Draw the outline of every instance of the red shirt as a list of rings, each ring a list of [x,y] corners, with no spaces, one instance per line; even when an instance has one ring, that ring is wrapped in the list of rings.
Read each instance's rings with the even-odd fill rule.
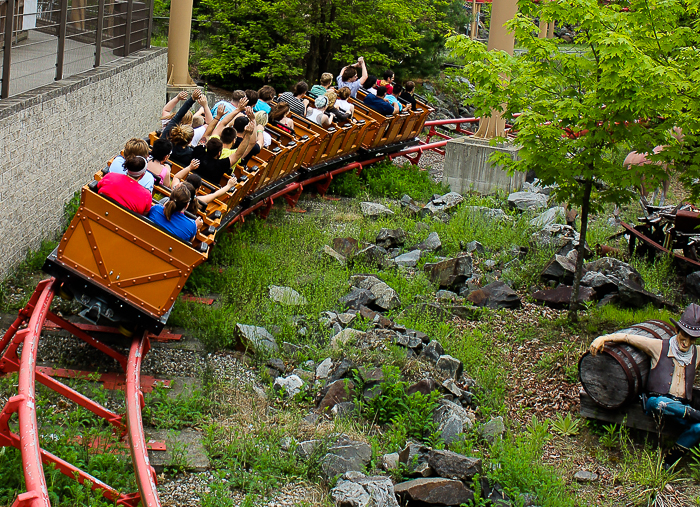
[[[113,199],[128,209],[137,213],[144,215],[148,214],[152,204],[152,198],[151,193],[139,184],[138,181],[133,179],[127,175],[115,173],[109,173],[99,181],[97,186],[99,194]]]

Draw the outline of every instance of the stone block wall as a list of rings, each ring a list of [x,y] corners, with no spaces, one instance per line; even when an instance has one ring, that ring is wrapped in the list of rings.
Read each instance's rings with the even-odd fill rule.
[[[489,140],[478,139],[471,137],[465,137],[447,141],[443,175],[443,183],[448,184],[451,190],[460,193],[474,191],[484,194],[490,194],[500,189],[508,193],[518,191],[525,180],[526,174],[521,172],[516,172],[511,176],[499,166],[493,166],[489,161],[489,157],[496,151],[506,152],[513,159],[517,159],[519,147],[512,145],[503,145],[491,146]]]
[[[0,235],[0,278],[6,276],[12,268],[24,259],[29,249],[36,249],[43,239],[56,239],[64,226],[64,206],[82,186],[90,182],[94,173],[123,148],[125,141],[132,137],[146,137],[149,132],[159,128],[159,118],[165,99],[167,64],[167,48],[151,48],[92,70],[35,90],[0,101]]]

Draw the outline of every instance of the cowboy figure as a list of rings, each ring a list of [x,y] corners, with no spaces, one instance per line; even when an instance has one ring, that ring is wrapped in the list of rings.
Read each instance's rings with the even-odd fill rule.
[[[605,343],[626,343],[639,349],[651,357],[651,366],[646,387],[647,394],[642,397],[644,408],[647,414],[657,414],[673,418],[683,426],[685,430],[665,458],[664,463],[666,468],[672,467],[692,447],[700,443],[700,411],[688,405],[692,401],[693,387],[696,369],[700,358],[695,340],[700,336],[700,306],[692,302],[686,309],[679,321],[672,319],[678,333],[669,339],[662,340],[623,333],[616,333],[599,337],[592,342],[590,349],[591,354],[595,355],[603,349]]]

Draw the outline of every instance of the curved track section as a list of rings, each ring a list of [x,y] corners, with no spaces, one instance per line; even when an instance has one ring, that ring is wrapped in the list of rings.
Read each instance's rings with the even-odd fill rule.
[[[140,503],[145,507],[159,507],[155,473],[149,462],[141,414],[144,400],[140,385],[142,358],[150,346],[146,332],[132,341],[128,358],[49,311],[59,283],[53,278],[40,282],[25,308],[20,311],[18,316],[0,341],[0,375],[19,371],[18,394],[10,398],[0,413],[0,447],[15,447],[21,451],[26,492],[19,494],[12,507],[51,507],[42,463],[56,468],[65,475],[83,484],[89,482],[93,490],[99,490],[103,496],[118,505],[136,507]],[[118,434],[125,432],[128,438],[137,484],[140,491],[130,494],[123,494],[91,475],[45,450],[40,447],[35,398],[35,386],[37,381],[106,420],[112,425]],[[112,412],[50,376],[36,371],[37,352],[42,330],[47,319],[54,322],[80,339],[109,355],[125,366],[127,377],[126,428],[121,421],[123,417]],[[14,414],[18,415],[18,434],[10,429],[10,421]]]

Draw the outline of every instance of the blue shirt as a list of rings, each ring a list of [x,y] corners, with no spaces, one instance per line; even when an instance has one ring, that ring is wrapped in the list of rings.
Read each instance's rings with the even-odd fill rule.
[[[169,222],[164,213],[164,207],[159,204],[151,207],[147,217],[157,225],[185,241],[192,241],[196,234],[197,230],[195,221],[187,217],[183,213],[177,212],[173,213]]]
[[[385,99],[393,106],[394,103],[398,104],[399,110],[400,113],[402,110],[402,104],[397,100],[395,96],[389,94],[385,94]]]
[[[337,89],[344,87],[348,87],[351,93],[351,97],[356,98],[357,92],[360,88],[362,86],[358,79],[352,82],[344,82],[342,79],[342,74],[336,77],[337,83]]]
[[[253,109],[254,112],[263,111],[269,114],[271,111],[271,107],[265,102],[261,100],[258,100]]]
[[[218,107],[223,104],[225,107],[225,111],[223,116],[222,117],[234,111],[236,109],[235,108],[230,102],[226,101],[218,101],[211,109],[212,116],[216,117],[217,115]]]
[[[112,162],[108,169],[108,173],[114,173],[127,175],[127,171],[124,167],[125,160],[123,156],[119,155]],[[140,185],[152,193],[154,188],[155,180],[151,172],[147,170],[144,174],[138,181]]]
[[[393,115],[394,111],[394,107],[390,104],[381,98],[379,98],[372,94],[368,93],[365,97],[363,101],[364,104],[374,110],[385,116],[389,116]]]

